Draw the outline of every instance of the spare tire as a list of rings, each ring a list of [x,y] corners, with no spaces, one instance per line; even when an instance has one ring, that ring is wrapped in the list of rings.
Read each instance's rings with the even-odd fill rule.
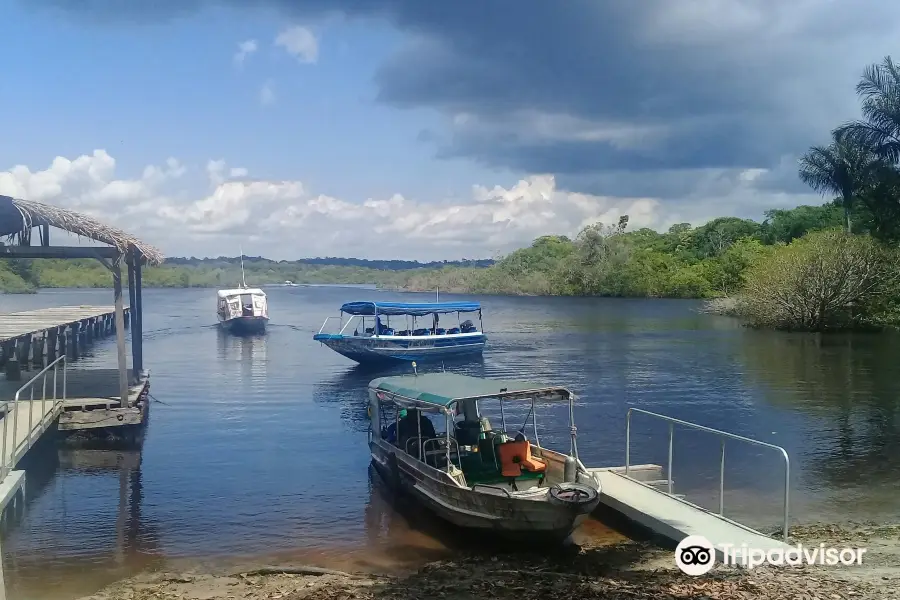
[[[549,493],[550,502],[556,505],[575,507],[591,504],[599,501],[599,494],[596,490],[584,484],[572,482],[563,482],[555,485],[550,488]]]

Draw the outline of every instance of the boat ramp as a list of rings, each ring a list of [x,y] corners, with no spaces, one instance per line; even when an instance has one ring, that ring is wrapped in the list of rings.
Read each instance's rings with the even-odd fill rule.
[[[601,484],[601,500],[599,510],[612,511],[672,545],[676,545],[688,536],[703,536],[715,547],[718,561],[725,559],[723,548],[731,546],[733,556],[739,561],[745,558],[744,553],[750,549],[759,551],[782,550],[788,549],[790,468],[789,458],[785,449],[775,445],[636,408],[629,408],[626,419],[625,447],[626,465],[589,469]],[[775,539],[725,516],[724,493],[725,454],[726,442],[766,448],[781,456],[784,462],[784,490],[781,540]],[[706,432],[718,439],[720,452],[719,493],[718,513],[687,501],[683,495],[674,493],[673,461],[674,435],[677,428]],[[631,447],[631,426],[633,413],[669,423],[669,449],[667,467],[653,464],[630,465]]]

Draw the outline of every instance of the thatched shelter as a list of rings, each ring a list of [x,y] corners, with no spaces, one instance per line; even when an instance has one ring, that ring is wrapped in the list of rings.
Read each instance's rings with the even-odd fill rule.
[[[6,238],[6,243],[0,243],[0,257],[12,258],[97,259],[109,269],[113,280],[120,394],[120,399],[128,398],[128,377],[127,373],[122,271],[123,265],[127,270],[130,324],[132,328],[132,363],[134,371],[139,374],[143,371],[142,322],[142,265],[160,265],[165,258],[160,250],[139,240],[134,236],[83,214],[38,202],[22,200],[0,195],[0,238]],[[106,245],[104,246],[50,246],[50,227],[59,229]],[[37,244],[32,244],[32,236],[35,229],[39,230]]]
[[[136,257],[151,265],[161,264],[164,259],[163,254],[156,248],[123,231],[105,224],[91,217],[69,210],[38,202],[23,200],[0,195],[0,237],[6,237],[9,243],[21,247],[30,247],[33,228],[39,228],[39,246],[49,247],[49,227],[53,227],[73,234],[112,246],[122,255],[132,258]]]

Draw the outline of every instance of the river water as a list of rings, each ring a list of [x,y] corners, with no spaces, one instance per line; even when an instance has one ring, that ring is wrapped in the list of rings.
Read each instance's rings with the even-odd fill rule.
[[[430,301],[434,295],[392,293],[337,287],[297,287],[269,289],[272,322],[265,337],[241,338],[224,335],[215,326],[214,290],[145,290],[145,367],[151,370],[152,416],[142,452],[61,450],[51,443],[35,450],[27,465],[28,497],[23,509],[5,522],[2,544],[9,597],[73,598],[140,570],[224,559],[286,559],[341,568],[393,569],[444,555],[460,541],[449,528],[418,513],[410,523],[369,473],[364,385],[375,376],[310,339],[328,315],[336,315],[342,302],[364,299]],[[482,361],[443,368],[464,373],[566,384],[580,396],[576,411],[580,455],[588,466],[624,465],[626,412],[630,405],[783,446],[791,456],[791,521],[895,519],[900,513],[896,492],[900,466],[900,384],[896,364],[900,341],[895,335],[801,335],[748,331],[731,319],[698,314],[696,301],[483,297],[488,344]],[[725,514],[759,527],[780,526],[784,464],[771,450],[727,442]],[[718,506],[720,441],[712,435],[678,428],[673,442],[675,492],[712,509]],[[668,425],[637,414],[632,423],[632,463],[667,464]],[[1,311],[79,304],[110,304],[109,290],[45,291],[33,296],[0,296]],[[565,407],[549,406],[537,413],[545,444],[566,444]],[[108,338],[72,368],[114,367],[114,341]],[[612,535],[604,527],[592,522],[578,536]]]

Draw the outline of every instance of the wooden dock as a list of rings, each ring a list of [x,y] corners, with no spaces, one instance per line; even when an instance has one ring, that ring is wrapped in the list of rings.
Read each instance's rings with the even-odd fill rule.
[[[4,367],[5,377],[0,376],[0,509],[24,486],[24,473],[16,469],[18,464],[31,447],[51,428],[61,433],[64,439],[79,439],[94,433],[107,440],[126,441],[137,438],[148,416],[149,373],[128,369],[124,361],[124,331],[117,330],[116,306],[69,306],[33,310],[0,315],[0,364]],[[120,359],[118,369],[78,369],[78,357],[95,342],[112,335],[116,336]],[[135,317],[128,308],[120,305],[118,318],[123,330]],[[33,376],[22,374],[32,369],[38,372]]]
[[[115,333],[115,306],[68,306],[25,311],[0,315],[0,367],[5,367],[8,380],[18,380],[21,370],[29,370],[32,366],[42,368],[60,355],[67,354],[75,358],[97,339],[103,338]],[[125,306],[123,310],[126,317],[131,310]],[[129,320],[124,319],[126,329]]]

